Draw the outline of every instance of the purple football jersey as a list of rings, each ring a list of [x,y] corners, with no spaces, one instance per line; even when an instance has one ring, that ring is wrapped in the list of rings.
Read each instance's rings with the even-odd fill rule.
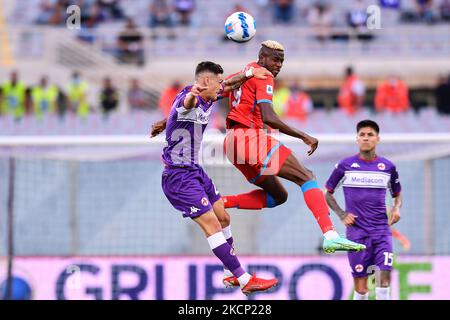
[[[189,167],[198,163],[198,156],[203,136],[203,133],[207,126],[213,105],[213,101],[206,101],[199,96],[197,98],[197,103],[195,107],[191,109],[184,108],[184,101],[192,86],[187,86],[179,93],[174,101],[169,115],[167,120],[166,129],[166,139],[167,145],[163,150],[162,158],[165,164],[169,166],[182,167]]]
[[[354,239],[375,235],[389,235],[391,234],[387,219],[386,208],[386,190],[389,189],[392,196],[395,197],[399,195],[401,191],[401,187],[398,174],[395,165],[387,159],[382,157],[377,157],[370,161],[361,159],[359,154],[354,156],[344,159],[337,164],[326,184],[327,190],[332,193],[342,183],[345,200],[345,211],[352,213],[357,216],[355,224],[347,228],[347,237]]]

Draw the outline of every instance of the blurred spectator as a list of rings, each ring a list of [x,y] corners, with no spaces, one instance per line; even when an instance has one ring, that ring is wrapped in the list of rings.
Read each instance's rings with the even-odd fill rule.
[[[115,20],[124,18],[124,15],[120,6],[120,0],[97,0],[97,3],[103,15],[107,17],[107,19],[110,19]]]
[[[94,28],[100,23],[106,20],[107,20],[106,16],[102,11],[100,5],[96,4],[92,4],[90,7],[85,9],[84,11],[87,12],[85,15],[82,15],[82,27],[89,28]]]
[[[432,23],[435,22],[436,18],[434,13],[433,12],[433,0],[416,0],[416,8],[419,18],[423,21],[428,23]]]
[[[162,92],[159,101],[159,109],[164,116],[165,118],[169,115],[172,104],[175,98],[178,94],[182,88],[181,87],[181,83],[177,80],[176,80],[168,87]]]
[[[72,73],[71,80],[67,88],[67,92],[69,103],[69,109],[75,112],[82,118],[86,118],[90,112],[90,108],[87,99],[88,84],[82,80],[79,72],[76,71]]]
[[[281,79],[279,79],[276,83],[274,92],[273,93],[273,105],[275,113],[281,118],[284,114],[286,110],[286,104],[289,98],[290,93],[290,89],[289,88],[286,84],[286,82]]]
[[[191,24],[191,15],[195,8],[195,1],[193,0],[174,0],[174,8],[177,13],[178,13],[179,17],[179,23],[184,26],[187,26]]]
[[[117,109],[119,101],[119,94],[117,90],[113,85],[110,77],[105,77],[103,81],[103,86],[102,90],[100,94],[100,98],[101,108],[104,114],[107,115],[111,112]]]
[[[288,24],[292,22],[294,15],[294,0],[272,0],[273,2],[273,6],[274,22],[277,23],[281,23]]]
[[[48,85],[48,80],[47,76],[43,76],[40,80],[39,84],[33,87],[31,94],[33,107],[33,111],[34,115],[38,118],[42,118],[44,114],[51,113],[55,113],[57,109],[58,90],[56,86],[52,85]]]
[[[64,21],[66,13],[66,8],[63,1],[57,0],[41,0],[39,5],[40,11],[39,15],[36,21],[36,23],[40,24],[61,25]]]
[[[338,102],[339,108],[347,114],[352,115],[360,109],[362,105],[364,98],[365,91],[365,87],[363,83],[357,75],[355,75],[352,67],[347,67],[344,81],[340,89],[338,96]]]
[[[22,118],[26,112],[26,107],[25,103],[26,95],[26,86],[23,82],[19,80],[18,72],[13,70],[10,74],[10,80],[5,82],[1,85],[2,93],[2,100],[0,100],[0,114],[9,114],[13,116],[17,120]]]
[[[57,108],[57,113],[60,120],[64,120],[64,118],[67,112],[68,109],[69,111],[69,101],[67,96],[64,91],[60,88],[58,86],[57,91],[58,89],[57,104],[56,102]]]
[[[370,34],[366,24],[368,17],[367,11],[367,7],[362,0],[356,0],[356,2],[351,9],[347,14],[348,25],[352,27],[356,33],[357,38],[360,40],[370,40],[374,37]]]
[[[171,5],[169,5],[168,0],[153,0],[149,8],[150,13],[150,17],[149,26],[153,29],[162,26],[172,29],[175,25],[172,15],[173,13],[173,9]],[[173,38],[175,37],[175,33],[172,31],[168,33],[168,37]],[[155,31],[153,34],[153,38],[156,38],[158,35]]]
[[[331,10],[328,4],[322,1],[317,1],[312,7],[309,11],[307,17],[309,25],[313,28],[314,34],[317,40],[322,41],[329,39],[331,34],[332,16]]]
[[[118,46],[118,57],[120,62],[127,63],[136,63],[139,65],[145,65],[144,52],[144,48],[143,35],[137,30],[133,21],[131,18],[128,18],[126,24],[125,30],[120,33],[117,40]]]
[[[351,27],[359,29],[360,28],[364,28],[366,27],[366,23],[368,16],[366,9],[367,9],[362,0],[356,0],[355,3],[348,12],[347,15],[348,23]]]
[[[145,92],[140,86],[139,80],[134,78],[135,79],[131,79],[130,84],[128,91],[127,96],[128,105],[131,110],[144,110],[149,109],[149,101],[148,96]]]
[[[387,111],[393,113],[399,113],[403,112],[408,111],[410,106],[408,94],[408,88],[406,84],[400,79],[396,75],[391,75],[388,79],[383,82],[377,87],[375,99],[375,107],[377,112]]]
[[[305,92],[303,87],[298,81],[290,88],[290,95],[288,100],[286,104],[286,111],[284,117],[294,119],[303,122],[305,122],[309,113],[311,113],[313,109],[313,104],[311,99],[309,95]]]
[[[32,114],[33,110],[33,104],[32,93],[32,89],[31,87],[27,87],[25,91],[25,100],[24,98],[25,112],[27,114]]]
[[[439,10],[440,16],[443,21],[450,22],[450,0],[442,0],[439,6]]]
[[[407,9],[402,12],[401,20],[404,22],[420,22],[433,23],[438,19],[433,11],[433,0],[415,0],[415,7],[413,11]]]
[[[447,77],[449,78],[441,77],[438,85],[435,90],[436,104],[438,112],[443,115],[450,115],[450,75]]]

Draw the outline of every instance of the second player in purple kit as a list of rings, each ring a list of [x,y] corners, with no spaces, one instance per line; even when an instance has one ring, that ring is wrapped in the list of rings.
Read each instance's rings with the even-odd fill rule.
[[[398,173],[394,164],[387,159],[376,154],[376,146],[379,142],[379,126],[372,120],[363,120],[357,124],[357,142],[359,146],[359,154],[344,159],[337,164],[326,184],[326,197],[328,205],[340,218],[347,227],[346,232],[348,239],[366,245],[367,249],[360,252],[348,252],[348,257],[351,268],[355,286],[354,299],[359,300],[368,300],[368,289],[367,282],[368,276],[372,271],[380,272],[377,276],[379,280],[376,289],[376,298],[382,300],[390,299],[390,275],[393,261],[392,238],[390,225],[400,220],[401,193],[401,186]],[[336,188],[342,184],[345,201],[345,210],[341,209],[333,195]],[[386,213],[386,193],[388,189],[394,200],[394,205],[388,217]]]

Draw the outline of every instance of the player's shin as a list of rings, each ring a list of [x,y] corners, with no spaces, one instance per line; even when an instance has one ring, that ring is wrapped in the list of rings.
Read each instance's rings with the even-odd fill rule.
[[[207,238],[209,244],[211,249],[216,256],[221,260],[223,264],[238,280],[241,287],[243,287],[247,284],[251,277],[250,274],[246,273],[243,268],[242,268],[238,259],[235,255],[232,248],[225,238],[223,232],[217,232]]]
[[[337,233],[334,229],[331,219],[329,217],[329,211],[323,192],[319,188],[317,182],[313,180],[309,180],[302,185],[301,188],[303,192],[304,199],[308,207],[312,212],[324,235],[328,239],[332,239],[338,237]]]

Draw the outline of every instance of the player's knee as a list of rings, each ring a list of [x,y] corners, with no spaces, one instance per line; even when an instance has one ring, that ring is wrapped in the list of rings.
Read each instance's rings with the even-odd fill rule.
[[[358,294],[363,295],[367,294],[368,293],[368,289],[366,288],[367,289],[360,288],[356,288],[355,290]]]
[[[274,195],[272,195],[268,193],[266,193],[266,204],[267,208],[272,208],[282,204],[287,201],[287,199],[288,195],[286,191],[283,190]]]
[[[380,286],[383,288],[389,287],[390,285],[390,275],[385,273],[386,272],[382,272],[382,273],[380,281]]]
[[[288,198],[288,195],[287,191],[282,190],[284,191],[282,192],[280,192],[275,199],[276,203],[277,206],[282,204],[286,202]]]
[[[305,173],[306,181],[315,180],[316,178],[315,174],[310,170],[308,169],[306,169]]]
[[[220,215],[219,221],[222,227],[226,227],[229,226],[231,221],[230,216],[225,210],[221,216]]]
[[[310,170],[305,168],[305,169],[300,171],[296,176],[296,178],[294,182],[300,186],[304,184],[306,182],[311,180],[315,180],[315,176],[313,172]]]

